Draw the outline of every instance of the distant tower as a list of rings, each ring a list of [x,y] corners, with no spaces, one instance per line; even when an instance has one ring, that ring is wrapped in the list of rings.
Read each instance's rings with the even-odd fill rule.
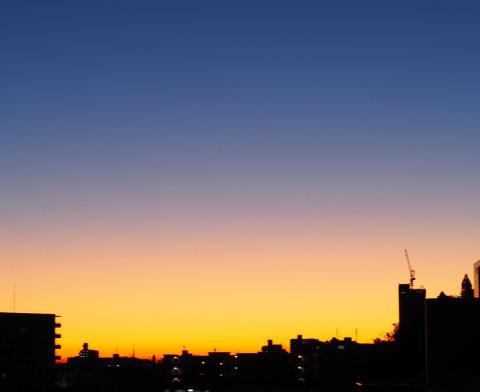
[[[475,298],[474,297],[474,293],[470,279],[469,279],[467,274],[465,274],[462,283],[461,297],[467,299]]]
[[[475,263],[474,264],[474,282],[475,296],[476,298],[480,298],[480,260]]]

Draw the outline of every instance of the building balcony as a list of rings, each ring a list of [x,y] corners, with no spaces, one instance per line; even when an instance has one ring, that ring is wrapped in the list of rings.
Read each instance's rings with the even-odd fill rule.
[[[54,337],[56,338],[54,339],[58,339],[61,338],[61,334],[56,333]]]

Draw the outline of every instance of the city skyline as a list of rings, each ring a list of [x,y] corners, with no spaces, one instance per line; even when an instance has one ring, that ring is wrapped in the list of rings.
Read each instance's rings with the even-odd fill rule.
[[[472,265],[479,259],[480,222],[478,167],[480,81],[478,48],[480,6],[466,0],[453,4],[369,1],[313,2],[307,1],[203,2],[103,1],[62,2],[48,1],[3,2],[0,6],[0,47],[2,51],[0,106],[0,261],[0,309],[11,312],[15,284],[16,312],[44,312],[62,315],[61,357],[73,356],[85,340],[106,355],[134,352],[143,357],[186,347],[192,352],[257,350],[269,337],[284,345],[299,333],[324,339],[356,335],[365,343],[391,330],[398,317],[396,285],[410,278],[402,249],[408,248],[419,286],[423,284],[434,298],[442,291],[457,295],[465,272],[474,280]]]
[[[304,338],[302,334],[292,337],[288,349],[271,338],[261,348],[249,353],[212,350],[202,355],[191,353],[184,347],[177,353],[154,354],[149,358],[138,358],[134,348],[130,356],[115,353],[111,356],[105,356],[85,342],[76,356],[65,358],[60,363],[56,351],[62,347],[57,343],[60,338],[58,316],[53,314],[11,313],[0,312],[0,328],[3,332],[0,350],[1,388],[12,391],[25,390],[52,391],[56,390],[87,391],[100,387],[107,391],[160,389],[166,392],[172,389],[184,391],[237,390],[250,390],[261,387],[322,391],[325,386],[334,391],[382,390],[413,390],[424,391],[434,389],[450,391],[479,389],[476,357],[480,344],[477,334],[480,323],[480,299],[475,296],[472,283],[466,274],[462,279],[460,296],[449,296],[443,292],[435,298],[427,298],[425,288],[414,287],[415,272],[410,269],[410,282],[398,284],[398,320],[393,331],[383,338],[370,343],[359,343],[356,337],[335,338],[324,340],[312,337]]]

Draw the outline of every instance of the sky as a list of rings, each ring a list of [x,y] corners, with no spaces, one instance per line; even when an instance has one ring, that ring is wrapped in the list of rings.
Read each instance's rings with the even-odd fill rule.
[[[410,279],[403,251],[407,247],[418,281],[432,297],[441,291],[458,296],[462,279],[479,257],[480,132],[480,3],[473,1],[262,1],[121,1],[8,1],[0,3],[0,311],[12,311],[15,285],[15,311],[61,314],[61,357],[75,356],[85,341],[105,356],[114,354],[145,356],[178,353],[183,347],[197,354],[214,350],[255,353],[268,338],[285,345],[298,334],[321,339],[354,336],[366,343],[390,331],[398,320],[397,285]]]

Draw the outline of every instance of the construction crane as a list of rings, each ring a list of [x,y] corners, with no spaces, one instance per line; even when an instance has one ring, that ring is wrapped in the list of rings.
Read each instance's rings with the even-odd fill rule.
[[[407,249],[405,249],[404,252],[405,252],[405,256],[408,266],[410,274],[410,288],[412,288],[413,290],[414,284],[415,279],[416,281],[415,275],[415,271],[412,269],[408,253]]]

